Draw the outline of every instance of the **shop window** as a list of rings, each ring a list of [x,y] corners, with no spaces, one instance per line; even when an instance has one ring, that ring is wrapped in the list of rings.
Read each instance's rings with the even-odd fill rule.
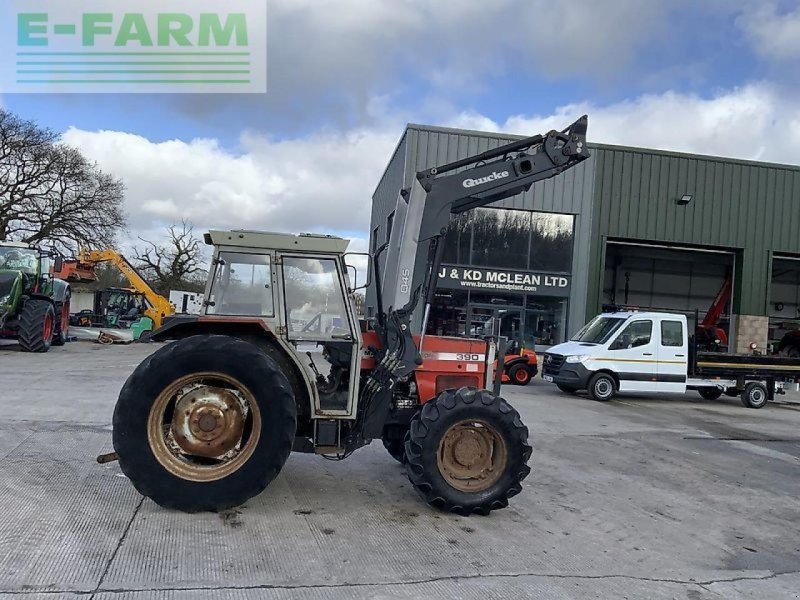
[[[574,217],[570,215],[539,213],[532,213],[533,224],[531,234],[530,269],[536,271],[562,272],[566,273],[571,272],[574,225]]]
[[[528,252],[531,229],[531,212],[520,210],[492,209],[479,209],[472,212],[472,225],[473,239],[471,264],[478,266],[514,269],[524,270],[528,268]]]
[[[528,295],[525,309],[523,342],[526,347],[551,346],[565,341],[565,330],[568,303],[566,298]]]
[[[463,213],[450,220],[444,242],[445,246],[443,257],[443,262],[450,264],[459,264],[466,265],[470,264],[471,226],[470,218],[468,213]]]

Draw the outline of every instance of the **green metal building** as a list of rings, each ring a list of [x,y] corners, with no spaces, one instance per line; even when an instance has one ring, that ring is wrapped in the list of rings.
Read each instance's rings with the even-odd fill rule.
[[[563,341],[606,304],[621,304],[704,315],[729,277],[732,282],[732,298],[726,305],[720,325],[729,332],[731,350],[743,351],[753,341],[761,347],[782,337],[783,332],[800,327],[800,181],[800,167],[590,143],[591,158],[559,178],[536,184],[530,191],[452,222],[447,242],[446,267],[457,276],[460,269],[509,271],[568,281],[561,291],[545,285],[524,294],[500,287],[480,293],[460,290],[450,276],[440,279],[439,301],[428,329],[433,333],[462,335],[479,333],[479,323],[492,315],[505,321],[506,334],[538,347]],[[373,197],[371,238],[374,247],[383,242],[391,225],[399,189],[409,186],[416,172],[520,138],[503,134],[416,125],[408,125]],[[374,308],[374,292],[367,296],[367,309]]]

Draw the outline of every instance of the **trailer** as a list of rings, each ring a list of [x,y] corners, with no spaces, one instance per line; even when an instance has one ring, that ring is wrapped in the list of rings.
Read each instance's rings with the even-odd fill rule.
[[[707,399],[716,399],[722,395],[739,396],[747,408],[761,408],[777,394],[784,393],[784,384],[800,380],[800,359],[759,354],[731,354],[698,350],[696,337],[687,335],[689,330],[686,315],[663,312],[642,312],[626,310],[604,313],[591,320],[571,341],[550,348],[543,358],[542,378],[570,394],[585,389],[594,400],[608,401],[618,392],[646,392],[683,393],[692,389]]]

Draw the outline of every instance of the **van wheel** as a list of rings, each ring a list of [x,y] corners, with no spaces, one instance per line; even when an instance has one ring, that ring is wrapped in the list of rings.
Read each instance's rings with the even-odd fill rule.
[[[716,387],[705,387],[699,389],[698,392],[701,397],[707,400],[716,400],[722,396],[722,390]]]
[[[588,390],[590,397],[597,401],[607,401],[612,399],[617,391],[616,382],[611,376],[605,373],[598,373],[592,377],[589,383]]]
[[[741,401],[746,408],[750,408],[757,409],[762,408],[766,405],[768,398],[767,389],[763,384],[756,382],[751,382],[746,385],[744,390],[741,395]]]

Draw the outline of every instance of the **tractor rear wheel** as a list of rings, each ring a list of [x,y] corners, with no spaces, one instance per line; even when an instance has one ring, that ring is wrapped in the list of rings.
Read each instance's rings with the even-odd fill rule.
[[[405,447],[407,475],[418,493],[434,508],[467,516],[473,513],[484,515],[508,505],[508,499],[521,491],[521,482],[530,472],[528,461],[533,450],[528,443],[528,430],[522,422],[518,413],[503,399],[486,390],[463,388],[443,392],[434,400],[427,402],[413,418]]]
[[[55,326],[55,317],[53,305],[48,301],[37,299],[31,299],[26,301],[19,315],[18,336],[19,345],[24,352],[46,353],[50,348],[53,341]]]
[[[276,362],[252,344],[233,337],[201,335],[177,341],[157,351],[137,367],[122,389],[113,415],[113,442],[122,470],[139,492],[162,506],[187,512],[220,511],[240,505],[265,489],[281,470],[290,453],[296,432],[296,407],[291,385]]]
[[[58,308],[58,314],[56,320],[56,327],[52,344],[55,346],[62,346],[67,342],[69,334],[70,299],[70,295],[67,295],[62,304]]]
[[[511,383],[522,386],[528,385],[531,380],[531,374],[527,365],[519,363],[514,365],[510,368],[508,373]]]

